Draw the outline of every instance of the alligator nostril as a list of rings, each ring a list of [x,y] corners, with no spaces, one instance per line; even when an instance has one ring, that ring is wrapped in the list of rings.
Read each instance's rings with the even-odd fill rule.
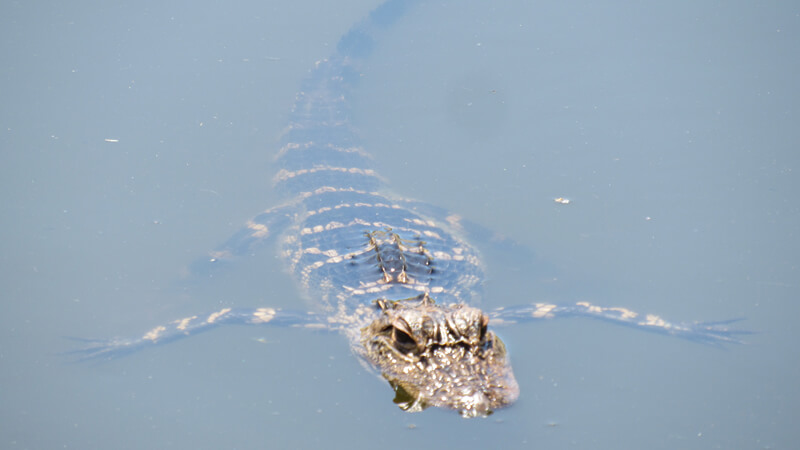
[[[493,411],[491,409],[491,403],[488,397],[480,390],[469,395],[464,395],[462,398],[462,406],[459,410],[461,416],[466,418],[483,417],[490,415]]]

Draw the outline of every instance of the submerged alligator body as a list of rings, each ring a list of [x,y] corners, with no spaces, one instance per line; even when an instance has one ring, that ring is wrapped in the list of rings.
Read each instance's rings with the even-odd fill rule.
[[[79,351],[86,358],[109,358],[175,340],[225,324],[236,324],[320,327],[340,332],[347,337],[354,352],[369,366],[380,372],[396,392],[395,402],[410,412],[433,406],[457,410],[464,417],[484,416],[515,401],[520,393],[503,343],[488,327],[524,321],[574,315],[588,316],[643,329],[709,343],[737,342],[738,331],[729,329],[726,323],[673,323],[654,315],[640,315],[624,308],[602,307],[583,302],[569,305],[535,303],[485,312],[472,306],[484,277],[478,252],[462,237],[465,233],[457,217],[443,214],[437,208],[390,195],[382,178],[371,168],[371,157],[360,147],[346,103],[360,74],[359,63],[368,55],[376,34],[394,20],[409,2],[393,0],[381,6],[342,38],[334,55],[317,63],[299,92],[277,159],[276,188],[287,194],[288,202],[258,215],[203,263],[212,265],[250,253],[258,246],[275,243],[304,292],[318,302],[313,313],[285,311],[268,307],[248,309],[224,309],[212,313],[183,318],[152,329],[138,337],[97,342]]]

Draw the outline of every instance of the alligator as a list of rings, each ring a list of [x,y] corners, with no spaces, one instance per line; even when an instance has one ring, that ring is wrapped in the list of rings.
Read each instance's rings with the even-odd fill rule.
[[[489,327],[564,316],[587,316],[650,331],[717,345],[740,342],[737,336],[746,332],[729,328],[729,322],[672,322],[651,314],[639,314],[625,308],[599,306],[585,302],[570,304],[532,303],[485,312],[473,306],[484,277],[480,254],[467,240],[468,229],[459,217],[421,202],[397,197],[388,190],[385,180],[372,168],[372,157],[359,145],[358,132],[352,124],[348,102],[361,74],[363,62],[375,46],[376,36],[398,17],[409,1],[391,0],[380,6],[343,36],[332,56],[317,63],[300,87],[276,160],[275,189],[286,194],[287,201],[256,216],[228,241],[193,268],[202,271],[249,254],[267,243],[277,247],[303,292],[315,302],[314,312],[280,310],[276,308],[226,308],[210,313],[178,319],[134,337],[95,341],[76,351],[84,359],[109,359],[229,324],[267,325],[325,329],[343,333],[364,365],[379,372],[396,392],[394,402],[407,411],[420,411],[430,406],[456,410],[464,417],[486,416],[515,402],[520,392],[504,343]]]

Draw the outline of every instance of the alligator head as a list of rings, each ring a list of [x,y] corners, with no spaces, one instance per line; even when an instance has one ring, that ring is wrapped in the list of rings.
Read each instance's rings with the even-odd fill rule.
[[[363,355],[370,363],[379,369],[396,392],[395,402],[406,411],[420,411],[430,406],[455,409],[464,417],[488,416],[496,409],[512,404],[518,396],[519,390],[502,341],[488,329],[489,318],[481,310],[461,304],[438,306],[429,296],[423,295],[420,299],[396,301],[379,300],[375,303],[381,310],[381,315],[360,332]]]

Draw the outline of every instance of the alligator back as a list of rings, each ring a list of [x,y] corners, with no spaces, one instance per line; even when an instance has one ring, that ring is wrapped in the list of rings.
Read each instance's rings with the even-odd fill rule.
[[[302,84],[290,116],[290,122],[282,137],[276,163],[279,169],[274,179],[276,189],[288,197],[288,204],[268,211],[255,219],[234,239],[213,254],[214,261],[249,252],[255,243],[280,234],[280,250],[302,287],[328,311],[372,303],[378,298],[397,300],[429,294],[448,302],[468,302],[478,295],[477,288],[483,276],[477,252],[462,239],[456,238],[457,225],[447,223],[444,217],[429,217],[417,211],[422,204],[400,199],[390,193],[383,179],[373,168],[373,158],[362,148],[358,134],[351,121],[350,100],[361,76],[362,62],[373,50],[375,37],[400,16],[410,1],[390,1],[379,7],[341,39],[334,54],[316,64]]]

